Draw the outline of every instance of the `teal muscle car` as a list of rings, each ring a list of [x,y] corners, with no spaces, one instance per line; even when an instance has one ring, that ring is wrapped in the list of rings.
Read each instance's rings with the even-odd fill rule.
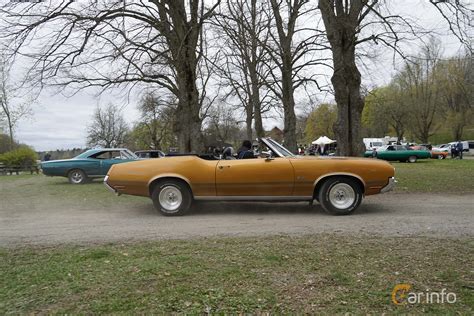
[[[42,172],[47,176],[57,176],[68,177],[70,184],[82,184],[88,182],[91,178],[104,177],[107,173],[112,165],[125,162],[134,161],[139,159],[134,153],[127,149],[123,148],[107,148],[103,149],[91,149],[71,159],[47,161],[41,163]]]
[[[420,159],[426,159],[431,157],[430,151],[426,150],[414,150],[402,145],[388,145],[380,147],[376,150],[372,151],[366,151],[364,154],[365,157],[372,157],[385,160],[392,161],[408,162],[413,163]]]

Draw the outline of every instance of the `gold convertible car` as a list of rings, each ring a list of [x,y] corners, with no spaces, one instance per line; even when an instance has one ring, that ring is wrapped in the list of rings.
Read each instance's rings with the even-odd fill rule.
[[[317,199],[325,211],[335,215],[345,215],[354,211],[361,203],[363,196],[386,192],[392,189],[395,183],[393,166],[384,161],[362,158],[296,156],[277,142],[269,138],[261,138],[260,143],[268,150],[257,158],[249,159],[236,159],[232,156],[225,159],[211,156],[187,155],[131,162],[113,165],[104,180],[104,184],[115,193],[151,197],[155,208],[163,214],[168,216],[184,214],[190,207],[193,201],[206,200],[233,201],[305,201],[312,202]]]

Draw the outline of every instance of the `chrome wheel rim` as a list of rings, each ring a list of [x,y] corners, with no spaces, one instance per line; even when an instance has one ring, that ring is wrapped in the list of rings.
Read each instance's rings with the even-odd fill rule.
[[[354,189],[348,184],[344,183],[338,183],[331,188],[329,194],[329,199],[331,203],[335,208],[340,209],[346,209],[350,207],[355,202],[356,196]]]
[[[416,157],[412,156],[409,157],[409,162],[413,163],[414,162],[416,161]]]
[[[182,194],[180,190],[176,187],[174,186],[167,186],[161,189],[159,196],[159,202],[162,208],[167,211],[174,211],[178,209],[181,205],[182,203]]]
[[[83,177],[82,173],[78,171],[74,171],[73,173],[72,171],[71,177],[71,181],[74,183],[81,183],[83,179]]]

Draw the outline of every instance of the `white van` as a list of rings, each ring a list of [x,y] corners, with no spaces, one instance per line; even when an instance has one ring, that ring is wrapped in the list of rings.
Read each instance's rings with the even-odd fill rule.
[[[373,150],[381,147],[387,144],[384,138],[363,138],[363,141],[367,150]]]

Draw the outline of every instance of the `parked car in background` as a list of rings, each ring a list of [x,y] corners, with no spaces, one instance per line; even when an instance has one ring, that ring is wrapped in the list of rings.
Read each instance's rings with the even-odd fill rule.
[[[435,150],[434,147],[432,151],[431,149],[431,158],[436,159],[446,159],[449,154],[449,152],[447,151],[443,151]]]
[[[391,161],[409,162],[412,163],[416,162],[419,159],[426,159],[431,157],[431,152],[427,150],[415,150],[403,145],[386,145],[388,146],[383,146],[373,151],[366,151],[364,154],[365,157],[371,157]]]
[[[434,145],[432,149],[432,150],[439,151],[450,152],[451,146],[450,144],[442,144],[438,145]]]
[[[194,200],[237,201],[318,201],[326,211],[335,215],[344,215],[352,213],[360,204],[364,196],[381,193],[391,190],[395,183],[393,166],[386,162],[357,158],[333,157],[296,156],[277,142],[269,138],[263,138],[259,140],[262,145],[259,156],[246,159],[221,159],[212,155],[197,155],[193,154],[157,159],[150,159],[113,166],[104,180],[104,184],[114,193],[150,197],[157,210],[168,216],[185,214]],[[266,147],[270,152],[264,153]]]
[[[142,150],[140,151],[135,151],[135,155],[136,155],[140,158],[146,159],[153,158],[160,158],[165,157],[165,153],[159,150]]]
[[[107,148],[103,149],[91,149],[71,159],[45,161],[41,163],[41,168],[44,175],[49,176],[59,176],[68,178],[71,184],[83,184],[94,178],[104,177],[110,169],[112,165],[127,162],[134,161],[139,159],[134,153],[127,149],[123,148]]]

